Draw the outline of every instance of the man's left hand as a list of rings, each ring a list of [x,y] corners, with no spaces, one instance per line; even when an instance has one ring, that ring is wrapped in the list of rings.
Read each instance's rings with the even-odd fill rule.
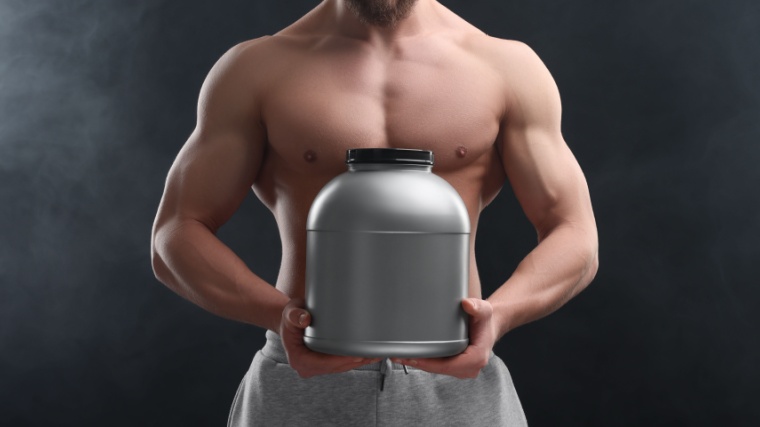
[[[490,353],[495,343],[497,334],[495,322],[493,316],[493,307],[489,301],[475,298],[462,299],[462,305],[466,313],[470,315],[469,326],[469,345],[463,352],[454,356],[438,358],[414,358],[410,359],[398,358],[390,358],[394,362],[409,365],[428,372],[448,375],[463,379],[476,378],[482,368],[488,364]]]

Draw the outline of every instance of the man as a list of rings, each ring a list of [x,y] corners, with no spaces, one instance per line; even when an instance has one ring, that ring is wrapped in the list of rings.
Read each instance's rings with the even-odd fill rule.
[[[548,70],[528,45],[487,36],[434,0],[324,0],[306,15],[278,33],[235,45],[214,65],[200,91],[197,126],[170,169],[152,234],[153,269],[158,279],[180,295],[216,315],[266,328],[267,345],[257,353],[239,388],[230,413],[229,425],[466,425],[471,426],[524,425],[526,420],[506,366],[492,351],[495,342],[512,329],[553,312],[586,287],[598,269],[596,224],[584,175],[560,133],[561,109],[558,90]],[[315,353],[304,346],[302,333],[311,320],[304,303],[306,220],[312,201],[324,184],[344,171],[347,148],[390,147],[433,150],[436,162],[433,171],[455,187],[467,206],[471,221],[469,295],[461,304],[470,317],[470,344],[464,352],[453,357],[409,360],[356,358]],[[479,214],[495,197],[508,179],[523,210],[537,231],[538,245],[522,261],[512,276],[487,299],[482,299],[474,251]],[[274,214],[282,241],[282,262],[275,288],[255,274],[214,235],[238,208],[250,188]],[[379,374],[384,382],[376,386]]]

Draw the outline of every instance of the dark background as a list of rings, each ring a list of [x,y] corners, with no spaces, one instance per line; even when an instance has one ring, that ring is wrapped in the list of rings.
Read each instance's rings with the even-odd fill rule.
[[[490,35],[524,41],[536,50],[556,78],[564,102],[563,134],[586,174],[599,227],[601,267],[592,285],[555,314],[509,333],[494,348],[510,369],[531,426],[749,426],[760,422],[760,371],[757,240],[760,235],[760,3],[755,0],[632,1],[495,0],[441,2]],[[155,279],[150,266],[150,230],[170,164],[194,127],[197,95],[207,72],[222,53],[238,42],[278,31],[316,5],[317,1],[196,1],[0,0],[0,417],[5,425],[170,425],[224,425],[234,393],[256,350],[263,345],[265,330],[219,318],[178,297]],[[484,298],[506,280],[522,258],[536,245],[536,236],[507,185],[483,215],[476,240]],[[275,283],[281,247],[273,217],[252,193],[219,236],[268,282]]]

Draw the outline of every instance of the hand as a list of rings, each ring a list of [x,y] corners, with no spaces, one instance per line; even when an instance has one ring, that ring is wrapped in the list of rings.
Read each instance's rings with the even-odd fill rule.
[[[462,299],[463,308],[470,315],[469,328],[469,346],[461,353],[454,356],[439,358],[415,358],[411,359],[391,358],[394,362],[412,366],[428,372],[448,375],[463,379],[476,378],[482,368],[488,364],[490,353],[496,341],[496,326],[493,316],[493,307],[489,301],[475,298]]]
[[[304,309],[306,301],[302,298],[295,298],[290,300],[283,310],[279,330],[279,334],[283,344],[289,364],[298,374],[302,378],[308,378],[319,375],[343,372],[371,363],[379,362],[383,358],[367,358],[351,356],[340,356],[311,351],[304,343],[304,329],[310,324],[311,318],[310,313]]]

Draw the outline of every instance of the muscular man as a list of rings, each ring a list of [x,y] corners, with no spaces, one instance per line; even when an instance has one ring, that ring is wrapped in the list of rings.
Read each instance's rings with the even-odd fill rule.
[[[308,420],[309,425],[524,425],[524,415],[505,364],[492,350],[495,342],[512,329],[553,312],[589,285],[598,268],[598,243],[594,216],[584,175],[561,134],[561,108],[558,88],[540,58],[524,43],[490,37],[434,0],[324,0],[299,20],[274,35],[243,42],[231,48],[214,65],[200,91],[196,127],[170,169],[152,233],[152,265],[157,278],[180,295],[216,315],[266,328],[267,345],[257,353],[239,388],[230,413],[230,425],[297,425]],[[311,320],[304,306],[306,219],[311,203],[322,186],[342,172],[347,148],[390,147],[433,150],[435,159],[434,173],[447,180],[460,194],[467,207],[471,221],[469,295],[461,304],[470,317],[470,344],[464,352],[453,357],[409,360],[356,358],[314,353],[303,345],[303,331]],[[483,300],[474,251],[479,214],[495,197],[507,180],[538,236],[538,243],[504,284]],[[246,198],[249,187],[274,214],[282,241],[282,260],[275,288],[256,275],[214,235]],[[384,387],[376,387],[377,370],[384,377]]]

